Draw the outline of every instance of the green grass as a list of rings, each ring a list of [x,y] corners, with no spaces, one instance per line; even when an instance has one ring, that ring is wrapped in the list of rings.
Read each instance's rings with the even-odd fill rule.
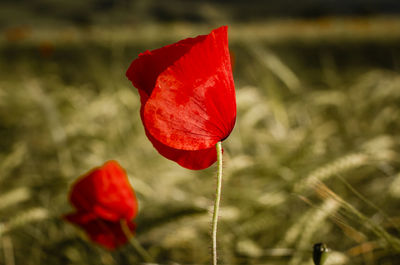
[[[231,48],[235,55],[234,73],[237,93],[238,114],[236,126],[231,136],[224,142],[224,177],[219,228],[219,246],[220,264],[312,264],[311,251],[314,243],[325,242],[332,251],[327,264],[397,264],[400,257],[400,73],[400,39],[397,31],[388,37],[381,33],[378,20],[369,34],[357,28],[347,27],[336,21],[326,30],[326,24],[304,25],[277,23],[282,29],[277,35],[272,25],[232,25]],[[160,156],[145,137],[139,114],[139,96],[124,75],[129,64],[142,50],[155,48],[184,37],[208,33],[208,26],[178,25],[154,26],[143,29],[92,29],[88,31],[77,29],[34,29],[26,39],[12,41],[2,38],[0,47],[0,264],[139,264],[140,258],[129,244],[113,253],[89,243],[80,231],[60,219],[61,215],[73,210],[67,201],[69,186],[78,176],[110,159],[116,159],[126,168],[140,203],[136,238],[159,264],[209,264],[211,251],[210,224],[216,173],[216,167],[201,171],[189,171]],[[304,36],[298,32],[301,27],[306,27]]]

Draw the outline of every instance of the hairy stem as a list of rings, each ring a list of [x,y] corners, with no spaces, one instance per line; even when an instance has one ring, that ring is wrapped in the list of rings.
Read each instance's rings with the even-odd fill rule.
[[[129,228],[126,220],[121,220],[121,224],[122,230],[125,235],[129,241],[130,245],[132,246],[142,259],[144,262],[148,263],[152,263],[153,261],[152,257],[149,254],[140,244],[136,239],[131,232]]]
[[[222,147],[221,142],[216,143],[217,159],[218,167],[217,178],[217,182],[216,195],[215,199],[214,206],[212,221],[212,253],[213,265],[217,265],[217,230],[218,216],[220,200],[221,196],[222,180]]]

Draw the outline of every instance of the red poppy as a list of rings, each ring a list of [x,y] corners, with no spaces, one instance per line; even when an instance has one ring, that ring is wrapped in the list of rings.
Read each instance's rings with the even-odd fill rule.
[[[189,169],[200,169],[207,168],[217,160],[215,145],[229,136],[234,126],[236,117],[236,105],[234,85],[227,36],[227,26],[213,30],[210,34],[186,39],[158,49],[142,53],[131,64],[126,74],[129,79],[138,90],[141,98],[141,116],[147,136],[159,153]]]
[[[123,232],[121,225],[121,221],[125,221],[132,234],[135,230],[135,226],[132,220],[137,214],[138,210],[138,206],[135,194],[129,183],[127,176],[125,172],[116,161],[108,161],[103,166],[94,169],[80,178],[72,187],[69,198],[70,202],[76,208],[77,212],[66,215],[65,219],[74,224],[84,229],[89,236],[91,240],[109,249],[113,249],[126,243],[128,239]]]

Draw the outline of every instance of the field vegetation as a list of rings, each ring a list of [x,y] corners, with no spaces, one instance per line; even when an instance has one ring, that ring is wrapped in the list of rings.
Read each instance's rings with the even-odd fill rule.
[[[271,264],[312,265],[311,251],[314,243],[325,242],[331,250],[327,265],[339,264],[396,265],[400,259],[400,21],[392,18],[351,19],[326,18],[315,20],[286,20],[229,25],[238,111],[237,122],[232,134],[224,143],[224,176],[219,229],[219,264]],[[214,25],[172,23],[168,24],[153,24],[128,27],[10,27],[3,30],[0,40],[0,264],[84,264],[88,265],[139,264],[142,260],[130,244],[111,252],[90,243],[83,233],[59,218],[72,209],[67,200],[69,187],[78,176],[110,159],[118,160],[127,171],[140,203],[135,240],[139,242],[157,264],[208,264],[210,259],[210,211],[213,204],[216,168],[199,171],[186,170],[159,155],[146,138],[139,116],[140,100],[136,90],[124,76],[129,64],[140,52],[174,42],[186,37],[207,34]]]

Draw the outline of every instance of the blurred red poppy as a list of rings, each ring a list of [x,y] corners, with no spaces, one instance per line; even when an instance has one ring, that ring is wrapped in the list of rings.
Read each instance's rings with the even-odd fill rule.
[[[6,40],[10,42],[20,42],[26,40],[32,35],[32,31],[31,27],[24,25],[22,26],[12,27],[4,30],[4,32]]]
[[[43,58],[50,58],[53,54],[55,50],[55,46],[52,42],[48,41],[43,41],[41,42],[40,42],[38,47],[39,53]]]
[[[210,34],[186,39],[158,49],[141,53],[131,64],[126,74],[128,78],[138,90],[141,98],[141,116],[147,136],[159,153],[185,167],[191,169],[203,169],[208,167],[217,160],[215,145],[229,136],[234,126],[236,118],[236,103],[234,86],[227,34],[227,26],[213,30]]]
[[[135,224],[131,221],[137,214],[138,210],[138,206],[135,194],[129,183],[126,173],[116,161],[108,161],[102,166],[94,169],[80,178],[76,182],[72,187],[69,197],[70,202],[76,208],[76,212],[63,216],[66,220],[82,228],[89,236],[91,240],[109,249],[113,249],[126,243],[128,239],[123,230],[121,225],[121,221],[126,222],[131,234],[135,229]]]

